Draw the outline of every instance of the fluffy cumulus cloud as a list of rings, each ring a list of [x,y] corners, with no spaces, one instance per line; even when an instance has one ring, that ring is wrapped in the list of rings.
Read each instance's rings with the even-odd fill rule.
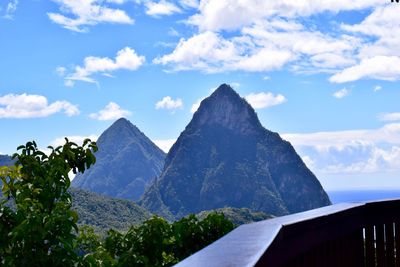
[[[400,6],[395,4],[388,4],[388,5],[376,7],[361,23],[351,25],[343,24],[342,23],[341,28],[346,31],[353,34],[360,34],[373,39],[369,42],[366,42],[365,46],[361,47],[360,58],[368,58],[379,55],[386,56],[400,56],[400,52],[392,47],[400,45],[400,22],[398,19],[398,15],[400,11]]]
[[[330,77],[331,82],[339,83],[355,81],[364,78],[383,80],[394,81],[400,79],[400,57],[396,56],[373,56],[375,57],[368,58],[361,60],[359,64],[349,67]]]
[[[47,117],[56,113],[62,112],[68,116],[74,116],[80,113],[78,106],[74,105],[67,101],[56,101],[52,103],[49,103],[46,97],[39,95],[32,95],[24,93],[19,95],[15,94],[11,94],[0,96],[0,118],[32,118]]]
[[[337,91],[333,93],[333,96],[338,99],[341,99],[347,96],[350,92],[347,88],[343,88],[343,89]]]
[[[292,18],[308,16],[326,11],[336,13],[340,11],[353,10],[360,10],[384,4],[379,0],[355,0],[350,2],[345,0],[304,1],[306,0],[296,1],[287,0],[277,1],[270,1],[248,0],[239,1],[233,0],[221,0],[217,1],[209,0],[201,0],[199,7],[199,12],[191,17],[189,22],[197,26],[202,30],[234,30],[253,23],[255,21],[275,16],[280,17]]]
[[[158,2],[149,1],[145,3],[146,9],[146,14],[155,17],[172,15],[173,14],[182,12],[182,10],[177,6],[171,2],[168,2],[164,0],[162,0]]]
[[[355,81],[361,79],[376,79],[381,80],[396,81],[400,79],[400,51],[394,48],[400,46],[400,21],[397,19],[400,12],[400,5],[387,4],[389,5],[378,6],[360,23],[352,25],[342,24],[341,28],[351,34],[362,36],[363,42],[356,57],[358,61],[356,64],[342,70],[331,77],[329,81],[339,83]]]
[[[97,73],[100,73],[107,77],[113,76],[109,74],[118,70],[126,70],[133,71],[138,69],[145,61],[145,57],[137,54],[133,48],[126,47],[117,52],[117,56],[113,59],[106,57],[98,57],[90,56],[85,58],[83,66],[76,66],[73,73],[69,74],[65,76],[66,86],[73,86],[73,81],[81,81],[93,83],[97,83],[97,81],[91,76]],[[65,74],[65,67],[57,67],[56,72],[60,74]]]
[[[183,107],[183,103],[182,99],[178,98],[175,100],[170,97],[171,96],[166,96],[161,100],[156,103],[155,106],[156,109],[160,109],[175,110]]]
[[[130,111],[122,109],[119,105],[114,102],[111,102],[105,106],[105,108],[96,113],[92,113],[88,116],[92,119],[104,121],[105,120],[115,120],[124,117],[130,116],[132,114]]]
[[[400,170],[400,123],[391,123],[377,129],[311,133],[301,134],[285,134],[281,137],[291,142],[306,161],[311,164],[310,168],[321,173],[339,174],[362,173],[394,172]]]
[[[299,72],[311,71],[318,72],[334,72],[339,69],[350,66],[356,63],[352,56],[360,43],[359,38],[343,34],[338,36],[309,29],[298,22],[280,18],[271,18],[261,21],[257,21],[247,26],[240,28],[237,33],[227,35],[225,32],[218,32],[206,30],[186,39],[182,38],[172,53],[156,58],[153,62],[157,64],[167,65],[171,69],[176,71],[187,70],[200,70],[206,72],[239,71],[258,72],[266,72],[290,65],[292,70]]]
[[[342,83],[356,81],[362,79],[370,79],[396,81],[400,79],[400,51],[393,48],[400,47],[400,22],[397,18],[400,13],[400,6],[379,0],[356,0],[351,2],[342,0],[306,1],[269,1],[247,0],[240,1],[228,0],[202,0],[197,4],[193,2],[192,6],[198,10],[185,21],[198,29],[194,34],[181,39],[172,51],[153,60],[154,63],[163,65],[170,71],[198,70],[208,73],[232,71],[265,72],[280,69],[284,69],[297,73],[326,73],[330,75],[329,82]],[[314,20],[313,15],[325,13],[335,16],[342,11],[362,11],[364,18],[358,23],[353,24],[337,23],[326,25],[314,25],[310,27],[310,23],[321,23]],[[180,7],[185,7],[181,0]]]
[[[282,104],[286,102],[287,100],[284,96],[280,94],[274,95],[273,93],[267,92],[263,92],[259,93],[252,93],[246,96],[245,97],[245,98],[250,105],[255,109],[260,109]]]
[[[104,1],[100,0],[52,0],[60,5],[60,13],[48,13],[50,20],[69,30],[79,32],[83,32],[87,31],[87,27],[101,23],[133,24],[134,20],[123,10],[115,7],[115,5],[122,4],[127,1],[119,0]]]
[[[233,71],[237,70],[252,71],[266,71],[280,68],[293,56],[289,51],[274,49],[255,48],[243,38],[238,38],[226,39],[219,34],[211,31],[207,31],[186,39],[182,38],[172,53],[157,58],[152,62],[159,64],[170,66],[174,71],[191,70],[198,70],[210,73],[225,71]]]

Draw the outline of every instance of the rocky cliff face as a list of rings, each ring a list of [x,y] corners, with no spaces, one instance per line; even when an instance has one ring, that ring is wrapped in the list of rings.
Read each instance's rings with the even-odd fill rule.
[[[97,142],[99,150],[96,154],[96,164],[82,175],[82,174],[77,175],[73,181],[72,186],[117,198],[121,198],[133,200],[138,200],[141,196],[148,185],[154,178],[160,174],[164,163],[165,154],[149,139],[136,127],[127,120],[122,118],[118,120],[103,133],[99,138]]]
[[[151,211],[168,217],[180,217],[190,213],[225,207],[247,208],[275,215],[280,215],[302,211],[331,204],[329,198],[312,172],[307,168],[290,143],[281,139],[279,134],[269,131],[262,127],[253,108],[230,87],[224,84],[219,87],[211,96],[205,99],[189,124],[179,137],[167,156],[164,168],[160,176],[145,194],[141,204]]]

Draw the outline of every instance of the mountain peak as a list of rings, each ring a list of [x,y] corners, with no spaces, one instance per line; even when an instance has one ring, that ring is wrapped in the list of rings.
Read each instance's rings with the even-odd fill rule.
[[[230,85],[223,83],[225,84],[221,84],[212,94],[212,96],[225,96],[240,97]]]
[[[135,200],[139,198],[150,181],[160,173],[163,166],[165,155],[150,139],[128,120],[124,118],[120,118],[101,134],[97,141],[98,149],[95,155],[97,159],[96,165],[88,170],[83,174],[78,174],[73,181],[73,186],[114,197]]]
[[[132,128],[133,125],[136,128],[130,121],[125,118],[121,117],[123,118],[120,118],[113,123],[109,128],[110,129],[115,129],[129,127],[127,128]]]
[[[245,99],[241,98],[239,94],[227,84],[222,84],[207,98],[203,100],[197,112],[194,114],[192,122],[187,126],[196,128],[209,125],[219,126],[243,133],[248,132],[253,132],[258,128],[262,127],[254,110],[246,101]]]
[[[191,121],[168,153],[162,173],[143,196],[141,203],[155,213],[178,218],[191,213],[225,207],[246,208],[265,212],[269,214],[278,215],[302,211],[331,204],[329,199],[316,177],[307,167],[291,145],[282,139],[278,134],[267,130],[261,125],[253,108],[227,84],[222,84],[207,98],[203,100]]]

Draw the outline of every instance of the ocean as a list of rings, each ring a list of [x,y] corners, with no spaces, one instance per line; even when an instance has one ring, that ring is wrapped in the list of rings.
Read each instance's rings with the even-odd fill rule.
[[[400,198],[400,189],[395,190],[357,190],[335,191],[327,191],[327,195],[328,194],[332,203],[334,204],[346,202],[361,202],[378,200],[387,199],[393,199]]]

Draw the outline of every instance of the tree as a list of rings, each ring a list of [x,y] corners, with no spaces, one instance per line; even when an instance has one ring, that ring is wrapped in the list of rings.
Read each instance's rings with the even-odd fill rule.
[[[2,193],[6,199],[0,202],[0,265],[7,266],[73,266],[77,261],[77,255],[74,249],[74,241],[77,231],[77,213],[71,210],[71,196],[68,191],[70,185],[69,172],[83,172],[96,162],[93,153],[97,151],[96,143],[86,139],[81,147],[66,138],[66,143],[56,148],[48,147],[50,151],[49,156],[38,149],[34,140],[16,149],[20,152],[13,155],[16,160],[15,167],[0,167],[0,177],[2,181]],[[10,208],[9,202],[15,203],[15,208]]]

